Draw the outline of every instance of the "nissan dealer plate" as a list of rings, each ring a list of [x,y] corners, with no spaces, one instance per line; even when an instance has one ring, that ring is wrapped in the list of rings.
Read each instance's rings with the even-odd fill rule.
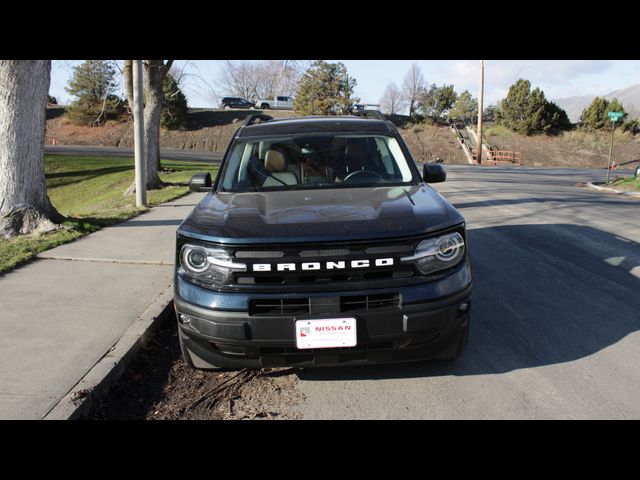
[[[297,320],[295,323],[296,343],[297,349],[331,348],[348,347],[356,346],[357,342],[356,327],[356,318],[347,318],[322,319],[306,320]]]

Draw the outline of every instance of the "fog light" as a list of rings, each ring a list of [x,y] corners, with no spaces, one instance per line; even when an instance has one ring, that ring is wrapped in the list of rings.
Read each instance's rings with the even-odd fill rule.
[[[461,303],[458,308],[460,310],[458,311],[464,312],[469,310],[469,303],[467,302],[463,302],[465,303]]]
[[[182,324],[186,325],[191,323],[191,319],[189,316],[182,314],[180,314],[179,317],[179,322]]]

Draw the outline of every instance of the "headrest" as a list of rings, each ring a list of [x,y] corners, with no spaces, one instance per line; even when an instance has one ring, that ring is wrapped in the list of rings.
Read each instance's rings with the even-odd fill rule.
[[[363,144],[358,142],[359,143],[352,143],[348,145],[347,150],[347,156],[351,158],[363,159],[366,158],[367,154],[366,148]]]
[[[268,150],[265,156],[265,169],[271,173],[284,171],[286,167],[286,163],[284,155],[280,152],[276,150]]]

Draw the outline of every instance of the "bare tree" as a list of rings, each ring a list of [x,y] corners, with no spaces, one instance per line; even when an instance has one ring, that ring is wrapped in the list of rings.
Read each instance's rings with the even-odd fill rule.
[[[216,92],[212,82],[205,79],[200,72],[197,64],[193,61],[185,61],[180,68],[175,62],[172,67],[170,73],[176,81],[183,92],[190,91],[195,92],[200,96],[206,99],[215,105],[219,104],[219,96]]]
[[[401,91],[395,82],[390,82],[387,86],[380,101],[381,108],[383,112],[393,115],[393,114],[397,114],[405,108],[405,102]]]
[[[302,71],[302,65],[299,61],[281,60],[264,60],[266,61],[254,62],[247,61],[236,63],[224,60],[219,77],[215,82],[224,95],[237,96],[248,99],[267,98],[277,95],[293,95],[296,90],[298,81]]]
[[[426,82],[419,67],[415,62],[414,62],[404,78],[402,86],[402,90],[405,100],[408,104],[409,108],[409,114],[412,118],[415,112],[420,99],[426,88]]]
[[[173,60],[143,60],[144,72],[144,132],[145,146],[146,182],[146,189],[158,189],[164,186],[158,175],[160,168],[160,123],[164,97],[163,88],[163,82],[173,63]],[[133,88],[131,60],[126,60],[124,69],[125,77],[125,86],[130,107],[133,103]],[[135,181],[125,193],[130,194],[135,191]]]
[[[248,62],[235,63],[231,61],[224,61],[222,67],[220,76],[215,82],[225,95],[236,96],[242,97],[248,99],[253,99],[258,96],[257,87],[257,73],[256,68],[257,64]]]
[[[63,218],[52,205],[47,194],[44,169],[44,153],[45,121],[47,97],[50,84],[51,60],[0,60],[0,235],[6,238],[20,234],[52,230]]]

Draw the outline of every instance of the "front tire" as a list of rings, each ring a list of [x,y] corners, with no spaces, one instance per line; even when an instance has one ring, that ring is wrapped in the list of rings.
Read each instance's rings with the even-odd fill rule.
[[[224,108],[224,110],[230,110],[231,108],[229,105],[225,105]]]

